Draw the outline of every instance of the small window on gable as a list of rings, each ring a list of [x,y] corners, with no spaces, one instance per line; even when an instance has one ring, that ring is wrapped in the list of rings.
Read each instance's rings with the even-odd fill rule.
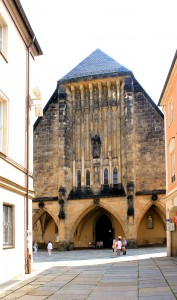
[[[169,127],[171,125],[174,119],[174,111],[173,102],[173,98],[172,96],[169,102],[168,108],[169,112]]]
[[[172,138],[170,142],[169,148],[170,162],[170,171],[171,183],[175,182],[176,178],[175,169],[175,138]]]
[[[2,92],[0,90],[0,152],[3,152],[5,154],[7,153],[7,149],[8,131],[8,100]]]
[[[6,59],[7,59],[7,49],[8,29],[7,25],[4,19],[0,13],[0,54],[1,52]]]
[[[89,187],[90,185],[90,172],[88,169],[86,172],[86,186]]]
[[[14,207],[7,204],[3,204],[3,246],[5,247],[14,246],[13,228],[13,211]]]
[[[108,185],[108,169],[106,169],[108,168],[104,169],[104,185]]]
[[[81,172],[79,169],[77,172],[77,187],[80,188],[81,188]]]
[[[118,183],[118,172],[116,166],[113,170],[113,185],[119,184]]]

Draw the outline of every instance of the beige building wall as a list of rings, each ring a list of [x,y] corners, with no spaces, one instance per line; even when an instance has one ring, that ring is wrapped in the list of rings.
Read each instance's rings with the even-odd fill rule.
[[[165,118],[164,126],[165,128],[165,142],[166,146],[165,150],[166,158],[166,217],[167,241],[167,256],[177,256],[177,134],[176,130],[177,126],[177,91],[176,87],[177,83],[177,51],[176,51],[166,80],[159,100],[159,106],[162,106]]]
[[[32,164],[32,154],[30,144],[30,140],[32,139],[30,127],[29,94],[29,88],[30,78],[29,67],[33,60],[31,54],[35,56],[43,54],[36,39],[29,51],[28,46],[32,39],[32,29],[28,21],[18,0],[12,1],[6,1],[0,1],[0,22],[3,26],[2,30],[3,36],[3,44],[0,50],[0,103],[1,107],[0,128],[0,215],[1,222],[0,243],[0,283],[3,283],[23,274],[31,272],[32,238],[32,198],[34,194],[33,187]],[[3,212],[4,207],[12,209],[12,241],[4,237],[4,228],[6,227],[5,218]]]

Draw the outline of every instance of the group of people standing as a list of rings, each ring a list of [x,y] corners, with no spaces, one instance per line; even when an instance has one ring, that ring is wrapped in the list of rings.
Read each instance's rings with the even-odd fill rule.
[[[120,256],[122,250],[123,255],[127,255],[126,254],[127,240],[125,238],[121,239],[121,237],[118,237],[118,239],[115,239],[114,237],[113,242],[113,246],[112,244],[113,251],[115,256]]]

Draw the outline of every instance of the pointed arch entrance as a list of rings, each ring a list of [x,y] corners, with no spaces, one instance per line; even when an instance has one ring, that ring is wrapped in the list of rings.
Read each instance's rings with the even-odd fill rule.
[[[74,248],[82,248],[95,247],[97,241],[103,241],[103,248],[111,248],[112,244],[113,237],[120,235],[122,236],[124,235],[124,231],[121,224],[116,216],[111,212],[100,206],[93,207],[93,209],[85,213],[77,224],[70,241],[74,243]]]
[[[112,223],[109,217],[105,214],[102,214],[97,220],[95,226],[95,231],[96,241],[103,241],[103,247],[106,248],[111,248],[113,239],[113,232]]]

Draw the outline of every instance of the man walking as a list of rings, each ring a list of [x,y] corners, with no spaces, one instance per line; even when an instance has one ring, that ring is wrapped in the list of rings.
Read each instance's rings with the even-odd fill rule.
[[[53,246],[51,242],[49,240],[48,246],[47,244],[48,255],[51,256],[51,251],[53,248]]]

